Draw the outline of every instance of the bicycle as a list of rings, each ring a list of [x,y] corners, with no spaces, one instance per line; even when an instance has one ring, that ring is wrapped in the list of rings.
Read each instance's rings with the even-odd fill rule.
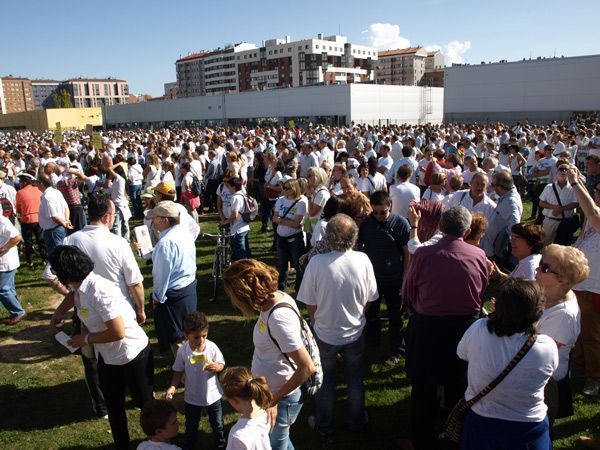
[[[222,280],[223,272],[229,265],[231,263],[230,258],[230,240],[233,235],[226,233],[225,229],[220,227],[218,234],[203,233],[202,237],[217,238],[214,254],[212,271],[213,297],[209,301],[214,301],[218,298],[219,285]]]

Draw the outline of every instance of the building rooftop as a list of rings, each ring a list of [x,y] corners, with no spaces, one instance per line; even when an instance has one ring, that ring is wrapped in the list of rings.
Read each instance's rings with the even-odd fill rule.
[[[423,47],[411,47],[402,49],[397,49],[382,51],[378,52],[378,56],[380,57],[401,55],[414,54],[418,52],[423,51]]]
[[[26,77],[16,77],[11,74],[12,75],[5,76],[0,78],[0,79],[5,80],[11,80],[17,81],[21,80],[26,81],[30,80]]]
[[[62,82],[58,80],[46,79],[33,79],[31,80],[33,84],[40,83],[56,83],[58,84]]]
[[[192,54],[188,54],[187,56],[179,58],[176,62],[177,63],[181,62],[188,61],[205,57],[208,53],[209,52],[204,51],[200,51],[202,52]]]
[[[114,78],[109,76],[110,77],[104,78],[92,78],[76,77],[67,79],[62,82],[127,82],[124,80],[122,80]]]

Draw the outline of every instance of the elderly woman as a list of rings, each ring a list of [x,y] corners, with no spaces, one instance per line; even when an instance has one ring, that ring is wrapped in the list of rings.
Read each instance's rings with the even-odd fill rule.
[[[125,404],[125,394],[128,390],[139,409],[144,403],[153,398],[153,357],[148,338],[143,330],[137,323],[135,311],[129,302],[111,282],[93,273],[94,263],[89,257],[75,246],[57,246],[49,257],[51,268],[61,283],[71,289],[72,294],[67,295],[53,315],[64,317],[69,310],[75,306],[83,326],[80,334],[73,335],[68,344],[77,348],[93,343],[98,361],[98,374],[101,389],[104,395],[108,411],[109,421],[115,445],[117,449],[127,449],[129,445],[129,437]],[[53,323],[57,322],[53,316]]]
[[[583,395],[595,397],[600,393],[600,182],[593,187],[593,200],[581,180],[578,170],[572,166],[567,174],[581,208],[586,218],[586,222],[574,246],[582,251],[588,259],[590,271],[589,275],[585,280],[573,287],[576,295],[581,313],[581,332],[574,351],[573,362],[577,365],[584,367],[587,379],[582,390]]]
[[[465,242],[478,247],[483,236],[488,223],[487,218],[483,214],[479,213],[472,213],[472,219],[468,235],[464,237]]]
[[[278,450],[294,449],[289,437],[290,428],[294,423],[299,414],[303,404],[300,385],[317,370],[303,344],[298,310],[294,299],[278,289],[278,274],[275,269],[261,262],[249,258],[234,262],[223,274],[224,289],[235,307],[247,316],[252,316],[258,311],[259,316],[254,328],[253,336],[254,350],[251,370],[254,377],[266,377],[273,396],[271,407],[268,412],[274,427],[269,437],[272,448]]]
[[[306,244],[303,229],[303,225],[307,212],[307,201],[306,197],[302,195],[299,182],[296,180],[287,180],[283,186],[283,193],[285,194],[276,201],[274,209],[273,223],[277,225],[277,248],[279,259],[279,281],[278,288],[283,291],[287,288],[289,265],[290,262],[294,269],[298,270],[300,256],[304,253]]]
[[[467,402],[487,387],[508,365],[519,352],[530,347],[523,357],[506,376],[504,380],[473,405],[467,413],[462,431],[460,447],[464,450],[521,449],[551,449],[547,411],[544,401],[544,387],[558,366],[559,359],[556,346],[551,338],[542,334],[536,335],[535,325],[542,315],[544,304],[543,290],[533,281],[509,278],[501,283],[495,302],[496,309],[490,317],[476,321],[464,334],[457,348],[458,357],[468,362],[468,386],[464,396]]]
[[[490,278],[494,278],[498,277],[504,279],[509,277],[516,278],[522,278],[530,280],[534,280],[536,275],[536,270],[541,259],[541,253],[544,247],[545,237],[546,236],[544,230],[541,226],[530,223],[519,223],[512,226],[510,238],[512,256],[514,256],[518,261],[517,265],[510,274],[503,272],[495,262],[491,262]]]
[[[429,179],[430,183],[428,188],[424,193],[422,197],[423,200],[429,200],[442,201],[446,194],[445,184],[446,182],[446,175],[442,172],[433,173]]]
[[[585,280],[589,274],[589,268],[587,259],[581,251],[575,248],[551,244],[544,251],[536,272],[536,281],[544,290],[546,300],[544,311],[538,325],[539,332],[553,338],[557,345],[559,356],[559,366],[553,376],[558,388],[558,398],[556,418],[566,417],[573,414],[573,409],[570,386],[569,367],[569,356],[580,332],[580,313],[575,295],[571,289],[575,285]],[[549,414],[552,420],[555,416]]]

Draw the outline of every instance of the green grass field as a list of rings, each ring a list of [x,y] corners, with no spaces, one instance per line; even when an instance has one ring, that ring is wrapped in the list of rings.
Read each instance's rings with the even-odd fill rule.
[[[59,449],[111,448],[112,441],[108,421],[93,417],[83,376],[83,367],[79,357],[71,355],[55,341],[48,327],[49,320],[59,299],[41,280],[41,267],[30,269],[23,267],[17,273],[17,288],[29,317],[12,328],[0,323],[0,449]],[[343,371],[339,371],[336,449],[393,449],[397,438],[408,438],[410,429],[409,398],[410,390],[402,365],[392,368],[381,365],[386,356],[385,347],[375,351],[369,350],[366,357],[368,363],[366,385],[369,426],[365,434],[350,434],[344,427],[344,394]],[[242,318],[223,295],[214,302],[208,301],[212,293],[210,271],[214,247],[212,239],[199,237],[197,244],[199,299],[198,308],[207,314],[211,322],[210,337],[221,349],[228,365],[250,365],[253,348],[251,337],[253,321]],[[560,449],[574,448],[579,434],[600,434],[600,406],[597,400],[590,400],[576,393],[575,398],[575,416],[557,422],[555,448]],[[315,434],[307,425],[307,417],[313,413],[312,399],[308,399],[296,424],[292,429],[292,439],[297,449],[314,449],[320,446]],[[271,264],[276,263],[276,255],[267,251],[271,243],[271,234],[258,234],[259,224],[254,222],[250,242],[255,257]],[[161,356],[155,353],[155,393],[160,397],[170,382],[172,355]],[[139,413],[130,403],[128,413],[132,447],[144,438],[139,422]],[[207,419],[202,418],[199,448],[213,448],[213,441]],[[216,229],[215,216],[201,218],[203,232],[215,233]],[[224,418],[227,430],[236,421],[236,413],[225,403]],[[144,328],[155,345],[156,341],[150,307],[147,308],[148,321]],[[147,295],[151,286],[151,266],[141,264]],[[183,411],[183,393],[180,389],[174,398],[179,410]],[[183,424],[173,444],[183,445]],[[577,379],[575,385],[578,390],[583,380]]]

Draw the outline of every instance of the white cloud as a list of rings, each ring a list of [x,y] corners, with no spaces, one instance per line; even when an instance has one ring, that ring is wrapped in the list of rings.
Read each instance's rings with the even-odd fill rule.
[[[402,48],[406,48],[411,46],[410,40],[400,35],[400,26],[387,23],[375,23],[370,25],[368,29],[362,32],[371,46],[381,50],[395,49]]]
[[[465,62],[464,55],[471,47],[471,42],[469,41],[460,42],[455,40],[443,46],[437,45],[429,45],[424,47],[425,50],[429,52],[434,51],[441,51],[444,56],[446,66],[447,65],[451,65],[454,63],[459,63],[461,64]]]
[[[400,26],[389,23],[376,23],[369,25],[368,29],[361,32],[370,45],[380,50],[386,50],[402,48],[407,48],[411,46],[410,40],[400,35]],[[424,49],[429,52],[434,51],[441,51],[444,56],[446,66],[455,63],[465,63],[464,54],[471,49],[471,41],[460,41],[454,40],[445,45],[441,46],[436,44],[424,46]]]

